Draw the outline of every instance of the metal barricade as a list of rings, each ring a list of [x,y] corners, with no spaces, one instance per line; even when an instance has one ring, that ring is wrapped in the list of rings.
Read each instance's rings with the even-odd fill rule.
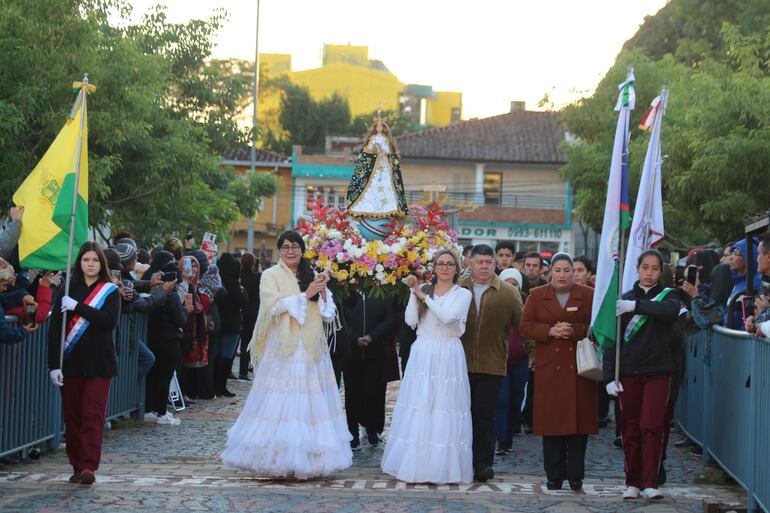
[[[0,345],[0,457],[15,453],[46,443],[53,449],[57,448],[60,435],[63,430],[60,393],[50,382],[47,369],[48,337],[49,322],[45,322],[33,334],[28,334],[22,343],[11,345]],[[137,382],[138,368],[137,340],[146,340],[147,330],[147,320],[145,315],[133,313],[121,316],[115,332],[116,349],[118,353],[118,376],[112,380],[107,408],[107,419],[113,419],[138,410],[144,404],[144,382]],[[8,316],[5,321],[14,326],[20,326],[18,318]]]
[[[703,449],[704,461],[714,460],[747,491],[749,512],[760,508],[766,512],[770,512],[770,446],[767,442],[770,429],[770,340],[751,336],[747,333],[714,326],[712,330],[699,332],[686,338],[686,366],[682,392],[677,405],[677,421],[685,433]]]
[[[60,431],[61,421],[61,400],[59,392],[49,381],[47,368],[48,340],[48,321],[36,331],[27,335],[22,343],[11,345],[0,345],[0,456],[6,456],[53,440]],[[15,327],[21,326],[17,317],[6,317],[6,322]]]

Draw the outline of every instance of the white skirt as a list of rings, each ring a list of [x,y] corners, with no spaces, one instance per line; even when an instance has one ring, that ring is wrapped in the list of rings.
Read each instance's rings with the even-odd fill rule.
[[[458,338],[418,337],[412,347],[393,413],[392,421],[382,462],[383,471],[403,481],[413,483],[449,483],[470,482],[473,476],[472,455],[472,422],[470,408],[470,389],[463,346]]]
[[[309,360],[300,339],[294,352],[289,359],[276,357],[281,347],[274,330],[269,336],[264,357],[256,367],[252,386],[243,409],[235,423],[228,431],[227,445],[220,458],[226,466],[249,470],[260,475],[285,478],[290,472],[299,479],[328,475],[352,465],[351,436],[348,430],[330,358],[327,352],[317,364]]]

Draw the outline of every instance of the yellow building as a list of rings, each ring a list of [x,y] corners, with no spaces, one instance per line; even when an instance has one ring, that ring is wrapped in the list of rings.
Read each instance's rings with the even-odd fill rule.
[[[287,54],[260,54],[260,72],[273,78],[285,74],[294,82],[308,88],[313,98],[317,100],[329,97],[336,92],[348,100],[352,116],[374,112],[378,109],[387,110],[400,110],[404,113],[413,115],[416,123],[439,127],[460,121],[462,113],[462,92],[436,92],[429,86],[415,86],[402,83],[381,61],[370,59],[367,46],[341,45],[324,45],[322,67],[298,71],[291,71],[291,56]],[[280,105],[280,98],[273,95],[260,95],[260,122],[270,123]]]

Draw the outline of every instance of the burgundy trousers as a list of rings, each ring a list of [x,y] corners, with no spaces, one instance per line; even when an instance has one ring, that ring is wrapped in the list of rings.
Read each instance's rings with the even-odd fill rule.
[[[621,412],[621,433],[623,445],[626,480],[626,486],[634,486],[641,489],[658,487],[657,477],[664,446],[664,431],[670,387],[671,377],[661,375],[640,378],[622,377],[620,381],[624,391],[618,395]]]
[[[71,465],[76,472],[86,470],[96,471],[99,467],[103,438],[106,409],[109,393],[111,378],[105,377],[66,377],[61,389],[66,438],[66,451]]]

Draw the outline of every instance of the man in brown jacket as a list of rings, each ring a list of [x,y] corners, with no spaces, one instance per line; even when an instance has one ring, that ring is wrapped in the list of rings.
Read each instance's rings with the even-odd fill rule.
[[[500,280],[495,273],[494,249],[484,243],[473,247],[471,254],[471,274],[460,281],[461,286],[471,291],[473,298],[468,313],[465,332],[462,341],[465,351],[471,391],[471,409],[473,428],[473,454],[474,480],[484,482],[494,477],[493,466],[495,446],[495,427],[494,410],[501,382],[506,373],[509,328],[514,325],[518,328],[523,307],[520,294],[516,288]]]

